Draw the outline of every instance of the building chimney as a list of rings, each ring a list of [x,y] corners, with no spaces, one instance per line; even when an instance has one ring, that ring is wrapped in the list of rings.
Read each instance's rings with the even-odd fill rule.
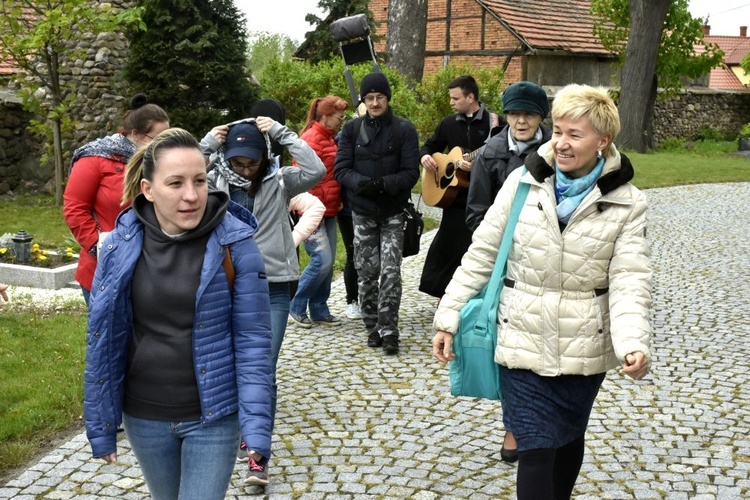
[[[740,37],[747,37],[747,26],[740,26]]]
[[[705,24],[702,26],[703,30],[703,36],[709,36],[710,34],[710,29],[711,29],[710,25]]]

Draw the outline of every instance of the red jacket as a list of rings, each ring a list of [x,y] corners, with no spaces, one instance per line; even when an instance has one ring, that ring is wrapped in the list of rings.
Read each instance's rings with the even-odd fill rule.
[[[334,178],[333,174],[334,166],[337,150],[337,145],[334,139],[334,133],[324,127],[318,122],[314,122],[311,127],[299,137],[309,144],[321,160],[326,168],[326,174],[322,180],[312,189],[308,191],[323,202],[326,208],[324,217],[333,217],[337,215],[341,207],[340,185]]]
[[[101,157],[89,156],[80,158],[74,164],[65,190],[63,212],[65,220],[74,237],[81,246],[81,250],[75,278],[85,289],[90,291],[97,262],[96,257],[88,251],[97,244],[99,231],[108,232],[114,228],[116,218],[122,210],[128,206],[120,204],[122,198],[125,163]]]

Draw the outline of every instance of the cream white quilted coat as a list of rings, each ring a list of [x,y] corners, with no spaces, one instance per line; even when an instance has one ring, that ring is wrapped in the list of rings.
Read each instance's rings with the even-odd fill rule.
[[[632,165],[611,146],[602,176],[571,217],[568,225],[561,234],[555,207],[553,154],[548,142],[526,161],[528,172],[521,177],[522,168],[512,172],[473,237],[473,242],[447,288],[434,318],[434,329],[455,333],[458,327],[460,310],[489,280],[512,203],[519,181],[532,184],[519,218],[509,256],[507,278],[516,282],[514,287],[503,286],[498,314],[496,362],[510,368],[529,369],[543,376],[601,373],[618,365],[629,352],[641,351],[649,358],[651,287],[651,271],[646,233],[646,196],[628,182],[632,177]]]

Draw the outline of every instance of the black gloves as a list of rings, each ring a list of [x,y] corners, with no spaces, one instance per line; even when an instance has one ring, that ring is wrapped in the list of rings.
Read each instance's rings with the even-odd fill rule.
[[[363,197],[373,200],[380,198],[385,192],[385,188],[384,181],[381,177],[380,179],[370,181],[364,184],[359,190],[357,194]]]

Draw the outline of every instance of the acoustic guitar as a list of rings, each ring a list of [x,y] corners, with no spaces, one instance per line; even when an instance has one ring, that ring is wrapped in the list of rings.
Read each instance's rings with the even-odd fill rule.
[[[477,156],[481,148],[466,154],[462,154],[462,149],[456,145],[448,154],[434,153],[432,157],[438,165],[435,174],[423,167],[421,183],[422,197],[427,205],[442,208],[447,208],[451,206],[460,190],[469,188],[469,173],[458,168],[457,164],[459,160],[471,161]]]

